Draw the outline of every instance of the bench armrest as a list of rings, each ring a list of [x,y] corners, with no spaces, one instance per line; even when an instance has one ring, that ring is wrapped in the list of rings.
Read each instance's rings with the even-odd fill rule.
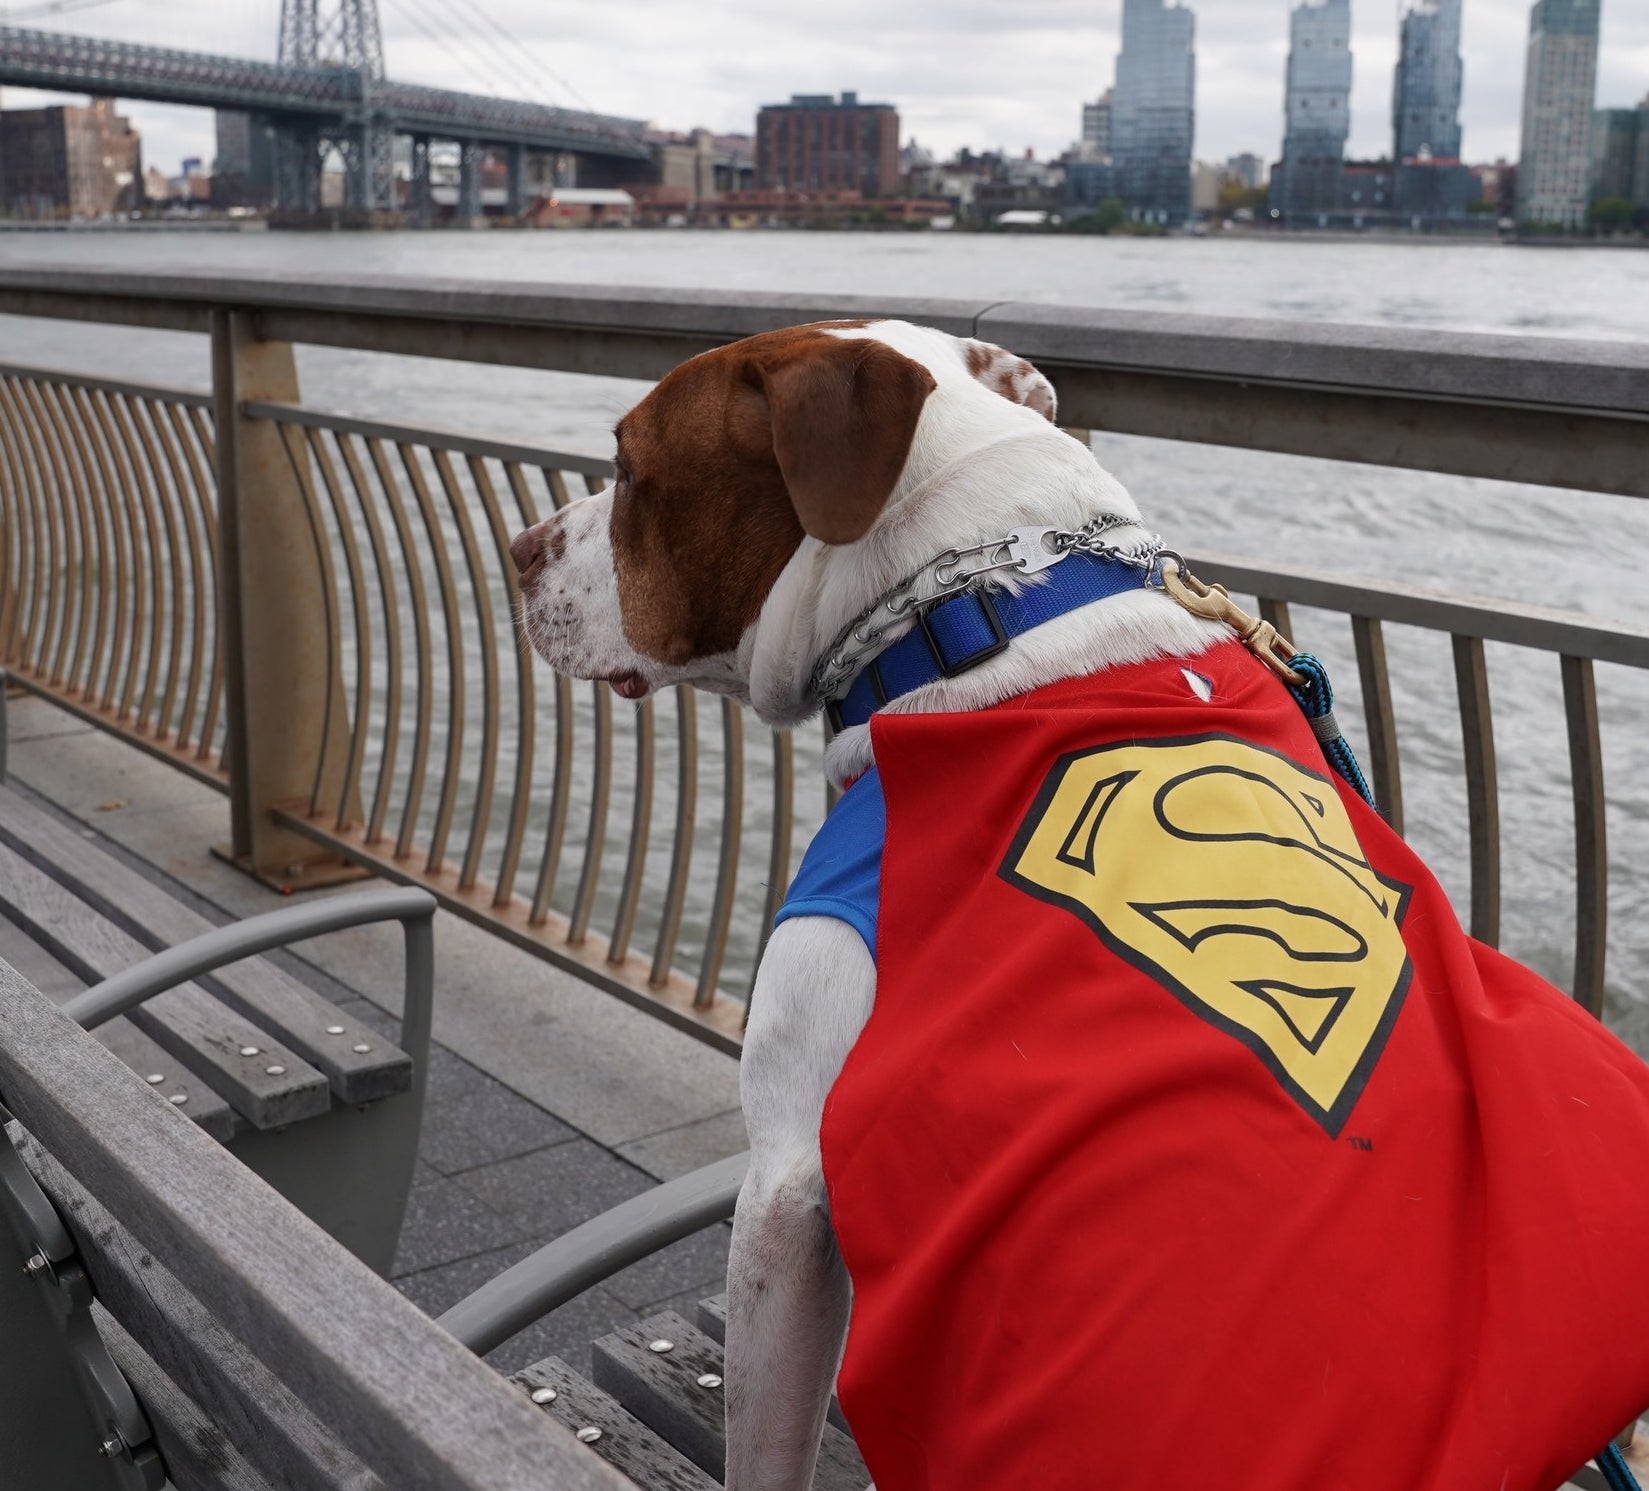
[[[432,1029],[433,973],[433,917],[438,903],[428,892],[414,888],[386,888],[356,892],[284,908],[215,929],[161,952],[82,992],[62,1006],[63,1014],[90,1031],[156,995],[234,962],[306,939],[362,925],[397,919],[403,926],[406,961],[405,996],[399,1045],[414,1061],[415,1080],[420,1082],[427,1063]]]
[[[486,1354],[568,1300],[634,1262],[731,1215],[750,1162],[746,1151],[651,1189],[572,1229],[488,1282],[440,1316],[437,1322],[480,1356]]]

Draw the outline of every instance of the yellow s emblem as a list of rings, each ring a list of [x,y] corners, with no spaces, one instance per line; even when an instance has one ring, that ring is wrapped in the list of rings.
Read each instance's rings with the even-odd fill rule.
[[[1158,981],[1195,1013],[1252,1048],[1283,1086],[1332,1136],[1339,1132],[1380,1056],[1410,980],[1410,961],[1399,929],[1411,890],[1369,865],[1332,783],[1273,752],[1223,735],[1106,746],[1063,758],[1051,771],[1002,865],[1002,877],[1035,897],[1077,913],[1117,955]]]

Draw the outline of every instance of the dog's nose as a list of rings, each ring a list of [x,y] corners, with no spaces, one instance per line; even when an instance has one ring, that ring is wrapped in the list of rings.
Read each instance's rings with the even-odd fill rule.
[[[539,526],[520,532],[510,545],[510,552],[522,584],[528,583],[544,563],[545,554]]]

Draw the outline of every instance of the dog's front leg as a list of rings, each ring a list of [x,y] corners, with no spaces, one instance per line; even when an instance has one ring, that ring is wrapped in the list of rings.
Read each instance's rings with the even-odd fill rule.
[[[730,1266],[727,1341],[727,1486],[730,1491],[805,1491],[809,1487],[849,1315],[850,1285],[831,1228],[818,1134],[826,1097],[870,1011],[875,985],[874,966],[860,936],[840,922],[804,916],[780,925],[770,942],[756,984],[740,1079],[753,1161],[735,1216]]]

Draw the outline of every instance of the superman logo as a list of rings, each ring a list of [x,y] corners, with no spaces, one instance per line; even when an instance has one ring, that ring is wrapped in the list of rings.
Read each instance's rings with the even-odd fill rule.
[[[1174,994],[1189,1010],[1248,1046],[1287,1091],[1331,1135],[1338,1134],[1380,1056],[1410,981],[1410,964],[1400,928],[1411,890],[1368,864],[1333,784],[1279,754],[1226,736],[1211,735],[1103,747],[1061,758],[1044,783],[1001,868],[1004,879],[1031,895],[1077,914],[1116,953]]]

